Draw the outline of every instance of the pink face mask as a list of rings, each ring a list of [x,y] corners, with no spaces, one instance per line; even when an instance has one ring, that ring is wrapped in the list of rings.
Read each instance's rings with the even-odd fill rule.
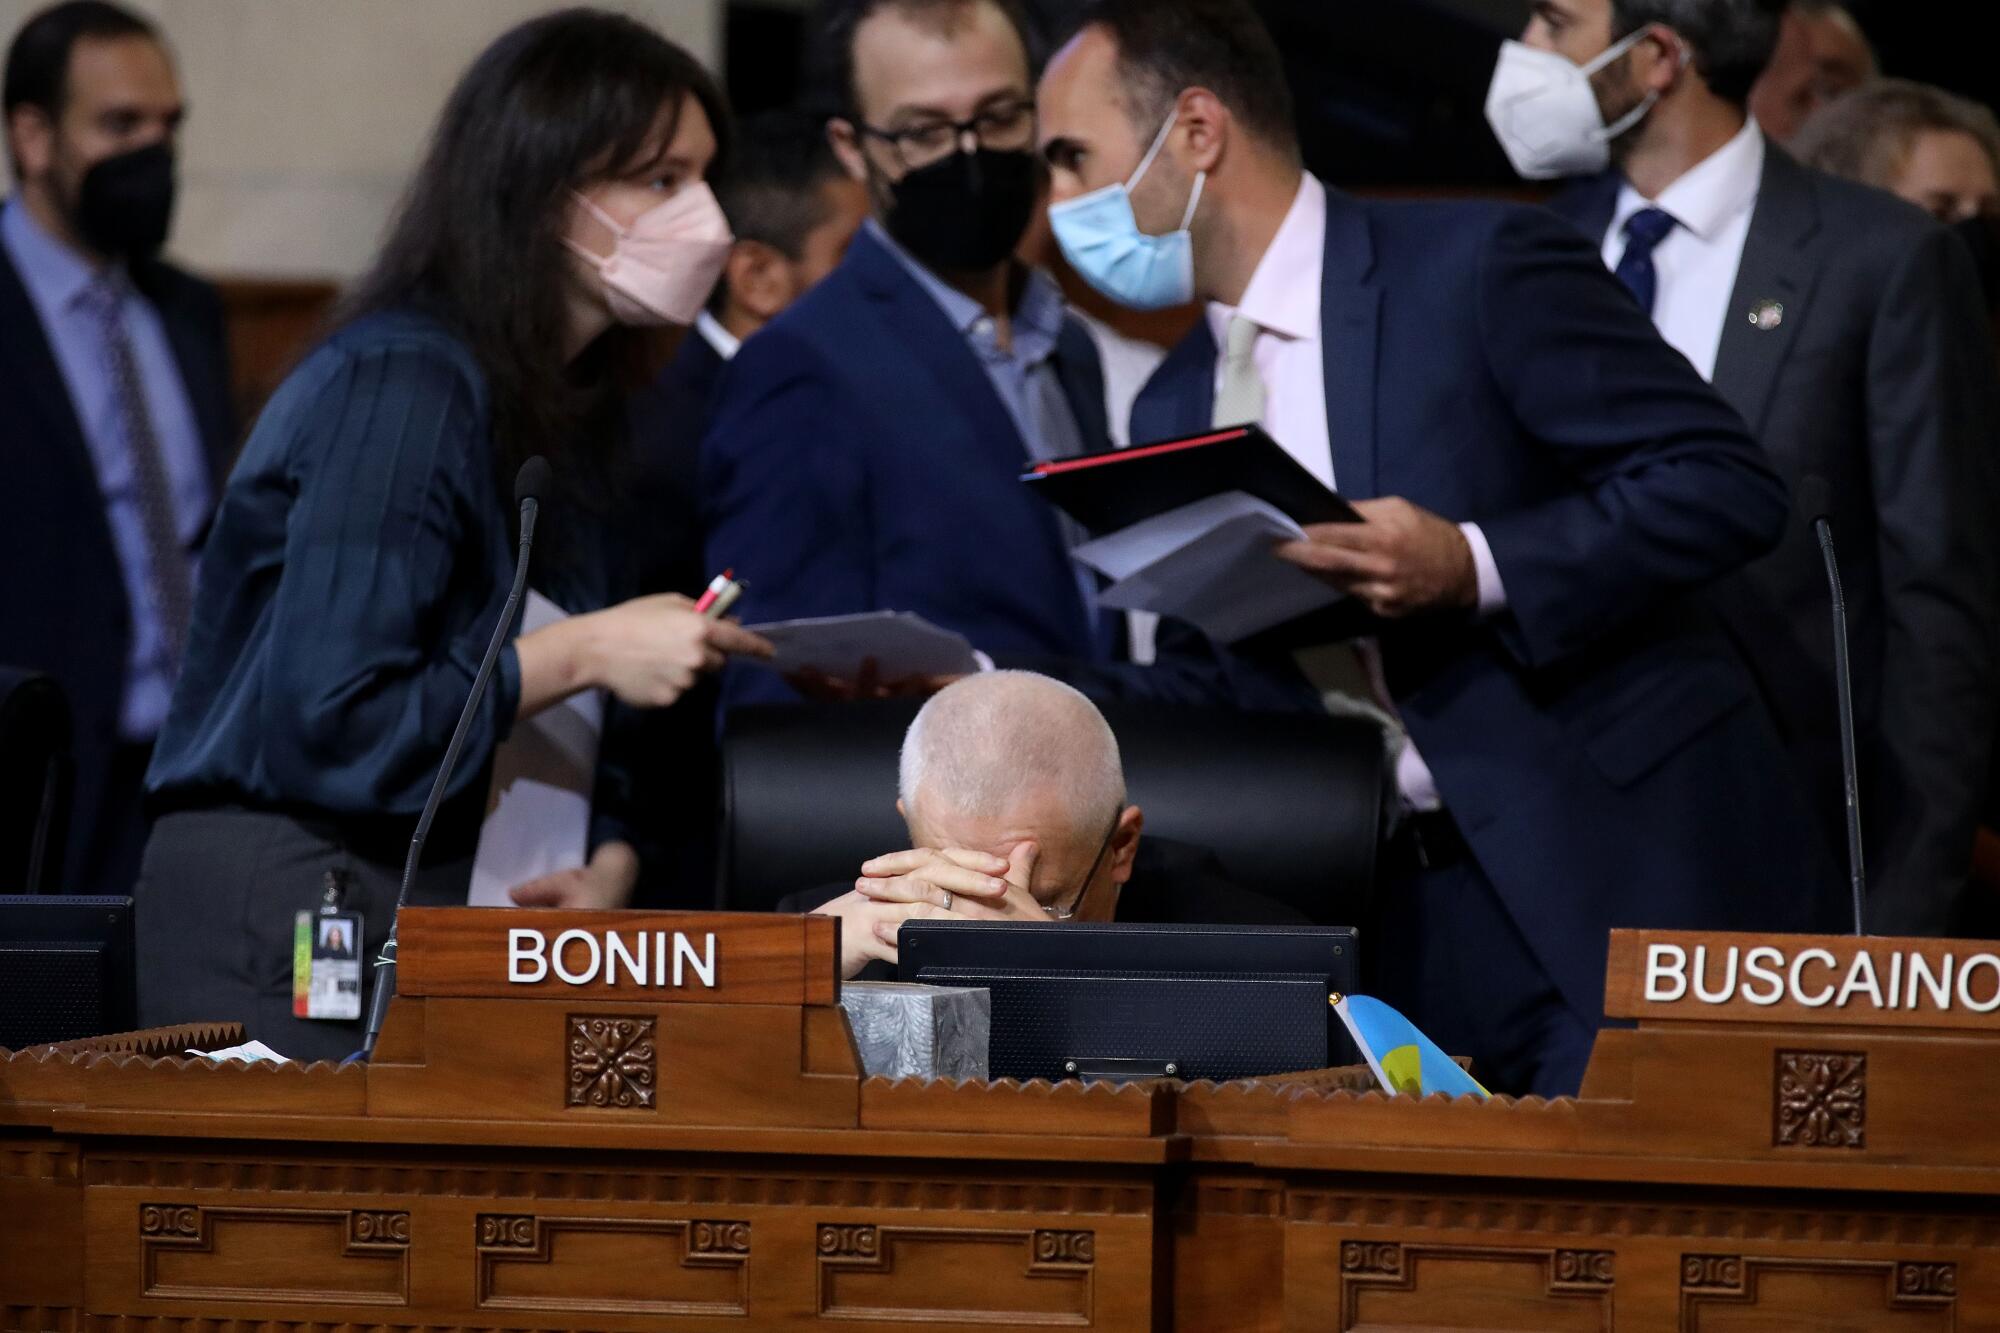
[[[696,181],[637,217],[629,227],[619,224],[583,194],[572,192],[577,202],[612,232],[616,240],[609,256],[596,255],[565,235],[564,244],[597,270],[614,320],[629,326],[691,325],[705,304],[721,274],[734,240],[729,225],[708,184]]]

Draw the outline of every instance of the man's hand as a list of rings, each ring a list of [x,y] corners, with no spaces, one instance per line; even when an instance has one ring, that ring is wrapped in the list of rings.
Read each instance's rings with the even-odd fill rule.
[[[636,885],[639,869],[638,857],[632,847],[625,842],[608,842],[599,847],[587,866],[554,873],[513,888],[509,894],[516,904],[525,907],[550,907],[572,909],[614,909],[626,906]]]
[[[1362,600],[1378,616],[1395,619],[1434,609],[1467,609],[1478,605],[1478,574],[1470,545],[1458,525],[1398,497],[1358,501],[1354,506],[1365,522],[1317,524],[1306,528],[1306,540],[1282,543],[1273,549],[1278,557],[1319,576],[1335,587]]]
[[[842,979],[851,978],[871,961],[878,960],[893,964],[897,961],[897,931],[904,920],[921,917],[946,917],[957,915],[927,902],[879,901],[855,891],[841,896],[821,906],[812,914],[836,917],[841,921],[840,939]]]
[[[877,902],[926,904],[953,915],[988,919],[1047,920],[1046,914],[1028,890],[1038,850],[1033,842],[1022,842],[1005,860],[992,854],[961,848],[918,848],[885,855],[865,863],[855,885],[858,893]]]

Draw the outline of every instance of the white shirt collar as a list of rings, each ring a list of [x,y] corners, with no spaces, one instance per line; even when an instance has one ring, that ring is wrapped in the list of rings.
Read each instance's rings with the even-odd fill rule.
[[[1766,154],[1766,140],[1754,119],[1747,119],[1744,128],[1719,149],[1668,185],[1655,200],[1648,200],[1628,183],[1622,186],[1612,221],[1611,235],[1621,235],[1626,220],[1644,208],[1656,206],[1668,213],[1683,227],[1703,241],[1711,241],[1728,222],[1754,207],[1759,192]]]
[[[1321,282],[1326,238],[1327,202],[1325,188],[1311,173],[1305,173],[1291,207],[1254,271],[1239,307],[1210,302],[1206,315],[1218,347],[1224,346],[1230,317],[1240,313],[1265,330],[1290,339],[1317,339],[1320,335]]]
[[[717,320],[710,311],[704,309],[698,315],[694,326],[695,330],[725,362],[731,360],[740,347],[741,341]]]

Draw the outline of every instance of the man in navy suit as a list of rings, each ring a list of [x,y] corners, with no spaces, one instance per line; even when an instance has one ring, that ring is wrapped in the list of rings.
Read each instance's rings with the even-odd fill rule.
[[[867,211],[867,192],[847,176],[830,149],[820,119],[801,112],[773,110],[741,123],[715,191],[736,238],[717,291],[664,370],[633,400],[632,429],[637,466],[622,519],[629,594],[676,592],[696,596],[714,572],[704,568],[698,496],[698,452],[722,372],[741,344],[835,268]],[[714,684],[705,680],[670,710],[619,710],[613,743],[625,751],[634,807],[646,812],[640,902],[679,906],[705,905],[712,899],[715,790]]]
[[[1946,935],[1960,928],[1976,826],[1986,801],[1995,717],[1995,606],[2000,603],[2000,544],[1994,541],[1996,410],[2000,397],[1977,276],[1957,240],[1913,205],[1800,165],[1746,114],[1745,99],[1777,36],[1770,0],[1542,0],[1522,37],[1525,44],[1581,66],[1629,39],[1633,47],[1603,70],[1592,90],[1608,123],[1643,115],[1607,146],[1614,169],[1581,181],[1553,200],[1632,290],[1663,335],[1742,414],[1781,477],[1824,481],[1849,613],[1870,928],[1885,934]],[[1779,549],[1717,586],[1711,600],[1755,675],[1830,849],[1845,849],[1844,778],[1825,567],[1809,514],[1798,515]]]
[[[28,19],[9,50],[4,93],[7,145],[20,190],[0,207],[0,458],[7,480],[8,518],[0,526],[0,662],[47,672],[63,684],[73,711],[75,778],[64,884],[72,892],[129,893],[143,845],[142,778],[178,669],[198,544],[209,520],[234,436],[222,305],[214,288],[153,257],[167,233],[174,185],[172,148],[183,106],[171,62],[155,28],[140,16],[97,0],[71,0]]]
[[[1328,189],[1301,168],[1278,52],[1248,4],[1233,0],[1107,0],[1051,63],[1041,86],[1041,135],[1053,173],[1052,224],[1074,266],[1109,293],[1142,305],[1205,298],[1208,317],[1168,359],[1134,408],[1135,439],[1254,419],[1358,505],[1364,523],[1317,526],[1276,553],[1337,585],[1372,622],[1362,641],[1331,645],[1300,628],[1285,647],[1324,694],[1359,695],[1399,728],[1402,816],[1380,873],[1365,953],[1372,987],[1502,1091],[1575,1092],[1601,1015],[1607,930],[1615,926],[1798,929],[1825,925],[1837,875],[1823,861],[1745,667],[1690,594],[1774,545],[1786,521],[1787,497],[1736,415],[1662,342],[1576,234],[1540,210],[1480,203],[1369,204]]]
[[[725,372],[701,463],[708,567],[731,567],[751,585],[739,608],[750,622],[893,608],[960,632],[993,660],[1058,672],[1085,689],[1175,700],[1232,698],[1205,643],[1180,653],[1164,629],[1157,667],[1118,662],[1118,619],[1097,608],[1095,583],[1068,556],[1075,533],[1018,479],[1033,461],[1107,447],[1104,397],[1095,346],[1048,275],[1022,267],[1012,256],[1041,197],[1028,52],[1012,0],[855,0],[831,7],[828,48],[841,60],[850,109],[829,130],[847,172],[869,189],[874,211],[836,272],[746,344]],[[725,705],[796,697],[770,670],[746,668],[725,673]]]

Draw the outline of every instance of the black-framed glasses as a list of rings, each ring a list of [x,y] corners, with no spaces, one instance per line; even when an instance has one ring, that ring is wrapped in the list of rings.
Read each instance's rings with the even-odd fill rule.
[[[902,129],[888,130],[863,123],[857,124],[862,134],[887,144],[906,170],[917,170],[951,156],[970,134],[977,146],[994,151],[1020,151],[1032,146],[1035,134],[1035,103],[1029,99],[1020,99],[990,107],[967,121],[929,120]]]
[[[1050,918],[1060,921],[1073,919],[1088,893],[1122,818],[1122,808],[1115,816],[1089,868],[1075,892],[1070,896],[1066,905],[1044,904],[1043,909]]]

